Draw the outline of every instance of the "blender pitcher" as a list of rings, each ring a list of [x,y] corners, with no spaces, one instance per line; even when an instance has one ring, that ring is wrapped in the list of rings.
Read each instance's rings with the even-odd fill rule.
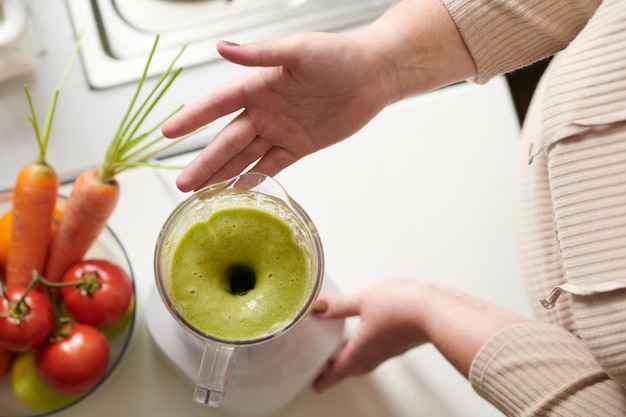
[[[195,385],[193,397],[195,401],[238,416],[256,416],[268,414],[284,406],[311,383],[342,342],[344,320],[319,320],[308,314],[319,294],[338,292],[324,273],[324,260],[321,242],[314,224],[304,211],[273,178],[261,174],[246,173],[224,182],[206,187],[179,204],[166,220],[158,239],[155,252],[156,287],[160,296],[155,309],[167,310],[167,315],[148,314],[148,325],[155,340],[164,352]],[[278,221],[288,238],[270,236],[270,219]],[[174,337],[165,337],[168,321],[175,330]],[[260,221],[246,217],[251,211]],[[193,255],[186,256],[189,248],[193,249]],[[299,268],[291,267],[294,258]]]

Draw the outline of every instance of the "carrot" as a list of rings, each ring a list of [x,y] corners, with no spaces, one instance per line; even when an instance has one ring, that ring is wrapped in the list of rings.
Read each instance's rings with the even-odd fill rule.
[[[53,169],[44,163],[34,162],[25,166],[19,173],[13,195],[13,213],[11,233],[6,268],[6,285],[9,289],[14,287],[26,285],[32,280],[32,270],[43,271],[51,239],[51,226],[53,219],[59,184],[59,180]]]
[[[62,219],[50,249],[49,260],[46,266],[45,273],[46,279],[53,282],[59,282],[67,269],[83,257],[104,228],[118,201],[120,188],[118,182],[114,179],[105,182],[98,174],[99,168],[91,168],[82,172],[75,181],[65,206]]]
[[[151,134],[158,130],[161,124],[174,113],[180,110],[181,106],[148,131],[139,133],[143,123],[165,92],[180,73],[182,68],[172,72],[173,67],[185,48],[177,55],[139,107],[134,109],[146,77],[159,37],[157,36],[142,75],[126,112],[109,145],[102,165],[98,168],[90,168],[80,174],[74,183],[56,234],[52,242],[44,276],[49,281],[58,282],[69,267],[82,259],[88,250],[98,237],[115,208],[119,197],[120,187],[115,176],[132,166],[151,165],[145,162],[167,147],[172,146],[180,140],[172,142],[155,150],[154,146],[164,138],[160,136],[155,139],[148,140]]]
[[[13,211],[12,208],[4,212],[4,213],[0,218],[0,271],[4,277],[5,270],[8,257],[8,252],[10,244],[12,232],[12,227]],[[55,208],[53,221],[51,225],[51,231],[52,237],[56,232],[62,213],[61,208],[57,205]],[[4,282],[4,278],[0,278],[0,281]]]
[[[18,174],[13,193],[11,236],[6,263],[6,285],[9,289],[14,287],[28,285],[32,279],[32,271],[37,270],[40,274],[44,269],[46,260],[52,236],[51,225],[53,221],[59,186],[59,180],[55,171],[46,161],[46,153],[59,94],[63,82],[78,50],[79,39],[61,76],[48,108],[43,127],[40,129],[33,103],[28,86],[24,87],[30,110],[29,120],[34,128],[39,150],[36,160],[25,165]]]

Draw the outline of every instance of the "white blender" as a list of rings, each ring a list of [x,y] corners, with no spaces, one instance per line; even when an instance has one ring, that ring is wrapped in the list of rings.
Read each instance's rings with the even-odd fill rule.
[[[148,328],[156,344],[190,384],[190,394],[196,402],[218,408],[226,414],[239,417],[256,417],[270,414],[285,406],[309,386],[343,342],[344,320],[318,319],[308,314],[317,296],[336,293],[337,289],[324,274],[323,250],[315,226],[304,211],[273,178],[260,174],[246,173],[224,182],[210,186],[197,192],[178,206],[167,219],[158,238],[155,254],[156,285],[149,294],[147,321]],[[205,333],[185,318],[180,305],[173,301],[171,283],[172,259],[178,243],[190,226],[205,220],[216,211],[224,208],[248,206],[267,211],[286,223],[307,257],[306,293],[293,316],[279,328],[263,336],[240,340],[227,340]],[[259,245],[266,244],[260,237]]]

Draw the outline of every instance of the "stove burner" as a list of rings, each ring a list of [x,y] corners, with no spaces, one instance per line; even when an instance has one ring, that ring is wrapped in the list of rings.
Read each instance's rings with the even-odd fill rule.
[[[120,16],[137,29],[153,33],[158,32],[164,33],[176,30],[186,30],[191,26],[214,23],[224,18],[233,19],[240,19],[242,15],[261,13],[269,8],[277,7],[287,9],[295,7],[307,0],[188,0],[169,0],[165,1],[145,0],[112,0]]]
[[[106,88],[136,80],[156,35],[160,35],[159,49],[153,62],[153,74],[162,73],[171,58],[185,43],[189,45],[179,64],[186,66],[205,64],[220,58],[215,51],[215,45],[219,38],[241,43],[303,31],[332,31],[370,22],[397,0],[132,0],[66,0],[76,33],[84,32],[81,51],[87,77],[92,88]]]

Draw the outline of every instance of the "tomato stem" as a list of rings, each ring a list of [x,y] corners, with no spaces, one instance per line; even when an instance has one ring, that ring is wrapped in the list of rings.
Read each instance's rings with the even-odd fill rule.
[[[102,286],[102,285],[99,279],[99,275],[97,271],[89,271],[87,272],[83,272],[81,276],[82,280],[76,282],[78,283],[77,287],[85,292],[89,295],[91,295]]]
[[[26,304],[25,299],[28,294],[34,287],[37,283],[37,279],[33,279],[29,284],[22,294],[19,300],[14,304],[10,306],[9,315],[14,318],[21,321],[26,314],[30,311],[30,307]],[[3,291],[5,296],[11,305],[11,301],[10,299],[4,290]],[[34,278],[37,271],[33,270],[33,276]]]
[[[74,328],[75,321],[69,317],[59,317],[55,324],[55,328],[52,333],[50,337],[54,340],[60,340],[69,336]]]
[[[45,288],[47,294],[51,301],[53,308],[56,323],[56,327],[61,327],[63,323],[59,316],[55,299],[52,289],[57,288],[73,286],[83,288],[91,295],[100,285],[96,272],[89,274],[83,274],[84,279],[72,282],[58,283],[54,283],[47,280],[34,269],[31,274],[33,278],[16,303],[13,304],[4,287],[2,290],[3,295],[10,304],[10,310],[1,316],[6,317],[12,317],[18,320],[22,320],[25,315],[29,313],[30,309],[25,300],[30,291],[39,283]]]
[[[45,290],[47,295],[51,302],[53,311],[54,323],[54,328],[53,335],[60,329],[62,329],[62,320],[59,313],[57,303],[50,287],[44,285]],[[34,280],[39,281],[42,277],[34,271]]]
[[[83,279],[75,281],[67,282],[52,282],[47,280],[42,276],[38,274],[35,279],[39,282],[45,287],[52,288],[75,287],[91,288],[92,287],[99,288],[100,286],[97,276],[98,276],[97,272],[93,272],[93,274],[83,274]],[[91,289],[90,295],[93,291]],[[95,279],[96,283],[93,282]]]
[[[6,287],[2,287],[2,293],[4,297],[10,305],[11,304],[11,300],[7,292],[6,291]],[[6,311],[8,312],[4,312],[0,313],[0,317],[6,318],[11,317],[10,311]]]
[[[33,278],[27,289],[22,296],[20,301],[22,301],[28,292],[37,284],[41,284],[45,289],[46,293],[50,300],[52,305],[54,318],[54,329],[51,336],[52,339],[57,340],[67,337],[72,331],[74,321],[68,317],[62,317],[59,312],[58,306],[54,295],[52,291],[55,288],[69,287],[72,286],[79,287],[82,285],[93,285],[93,278],[87,278],[79,281],[54,283],[47,280],[35,270],[32,271]],[[68,327],[65,326],[69,323]]]

